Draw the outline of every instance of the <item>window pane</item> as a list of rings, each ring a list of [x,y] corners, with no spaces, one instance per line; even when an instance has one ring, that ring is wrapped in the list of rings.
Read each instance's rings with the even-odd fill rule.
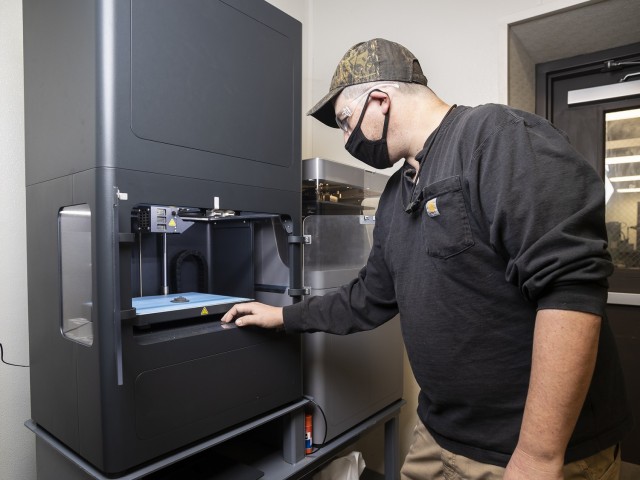
[[[93,345],[92,312],[91,216],[90,207],[85,204],[75,206],[65,207],[61,210],[59,216],[61,282],[62,294],[62,331],[64,336],[85,345]]]
[[[610,250],[616,267],[633,269],[640,268],[640,251],[637,244],[640,238],[637,233],[640,220],[640,109],[633,109],[616,112],[606,113],[605,180],[607,195],[606,222]]]

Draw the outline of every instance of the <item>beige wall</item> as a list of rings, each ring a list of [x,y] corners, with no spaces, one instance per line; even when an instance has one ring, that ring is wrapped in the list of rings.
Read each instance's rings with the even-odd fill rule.
[[[506,72],[503,67],[506,36],[503,19],[548,4],[550,9],[563,6],[572,0],[394,0],[269,0],[303,23],[303,71],[302,104],[304,112],[326,92],[335,65],[347,48],[358,41],[379,36],[403,43],[418,56],[434,90],[447,102],[471,105],[502,100],[500,85]],[[15,363],[28,363],[25,239],[22,30],[21,0],[0,0],[0,204],[5,212],[0,242],[0,304],[3,310],[0,325],[0,341],[4,347],[6,360]],[[28,369],[0,365],[0,479],[35,480],[34,436],[22,425],[29,416]],[[340,132],[303,117],[302,157],[318,156],[360,166],[344,150]],[[403,410],[401,429],[401,447],[406,451],[415,417],[415,399],[418,394],[407,366],[405,373],[407,407]],[[380,466],[380,453],[374,453],[366,461],[377,470]],[[363,452],[380,447],[376,440],[372,447],[364,445]]]

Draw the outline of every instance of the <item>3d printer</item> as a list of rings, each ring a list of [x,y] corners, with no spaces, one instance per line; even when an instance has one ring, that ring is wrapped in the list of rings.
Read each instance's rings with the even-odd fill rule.
[[[32,422],[106,474],[122,472],[302,397],[301,349],[299,337],[276,332],[220,325],[219,316],[236,302],[254,299],[275,305],[291,304],[302,294],[300,228],[300,103],[301,25],[264,1],[216,0],[135,0],[57,1],[24,0],[26,166]]]

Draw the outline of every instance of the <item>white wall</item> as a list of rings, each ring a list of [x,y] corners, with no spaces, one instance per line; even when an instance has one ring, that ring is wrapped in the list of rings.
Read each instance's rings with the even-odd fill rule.
[[[381,36],[404,44],[419,58],[433,89],[447,102],[470,105],[498,101],[502,71],[500,67],[500,45],[501,19],[546,4],[561,4],[564,0],[394,0],[268,0],[303,23],[303,72],[302,105],[305,112],[325,93],[337,62],[351,45],[370,38]],[[22,18],[21,0],[0,0],[0,202],[4,212],[0,240],[0,301],[2,316],[0,323],[0,341],[4,347],[6,360],[15,363],[28,363],[26,268],[23,109]],[[29,416],[28,369],[0,365],[0,479],[35,480],[34,436],[22,424]],[[305,117],[303,121],[302,153],[304,158],[318,156],[361,166],[344,151],[341,133]],[[409,368],[405,372],[407,405],[404,409],[401,424],[401,446],[405,452],[415,418],[416,391]],[[372,458],[369,462],[374,468],[381,462]]]

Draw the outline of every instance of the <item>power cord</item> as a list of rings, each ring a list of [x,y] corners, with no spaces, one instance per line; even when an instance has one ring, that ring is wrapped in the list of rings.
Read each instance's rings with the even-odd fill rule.
[[[323,418],[325,428],[324,431],[324,435],[322,443],[316,444],[318,443],[312,443],[312,447],[316,448],[311,453],[315,453],[323,447],[325,446],[328,428],[328,424],[326,416],[323,410],[319,404],[310,396],[304,395],[303,397],[313,403],[315,407],[317,407],[321,414]]]
[[[11,366],[20,367],[29,368],[29,365],[24,365],[11,363],[4,360],[4,353],[2,343],[0,343],[0,361],[5,364]]]

